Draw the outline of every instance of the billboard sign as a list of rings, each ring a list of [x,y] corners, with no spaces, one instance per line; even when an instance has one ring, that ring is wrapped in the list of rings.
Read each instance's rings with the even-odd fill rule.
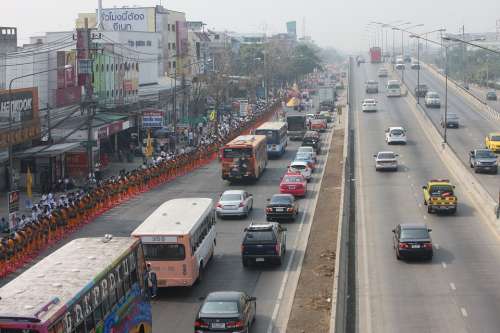
[[[152,7],[148,8],[118,8],[102,9],[102,20],[104,31],[133,31],[154,32],[156,31],[155,22],[155,8]]]
[[[163,127],[164,123],[164,112],[160,110],[146,110],[142,112],[142,124],[143,128],[150,128]]]
[[[22,122],[32,120],[38,117],[38,95],[37,88],[25,88],[21,89],[12,89],[10,95],[8,90],[0,90],[0,121],[8,121],[10,112],[12,107],[12,117],[14,122]]]

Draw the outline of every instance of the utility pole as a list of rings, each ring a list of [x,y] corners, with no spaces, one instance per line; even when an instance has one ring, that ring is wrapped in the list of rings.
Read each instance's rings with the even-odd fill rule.
[[[467,66],[466,59],[466,44],[464,43],[462,43],[462,50],[463,74],[463,82],[465,87],[467,86],[466,79],[467,81],[466,74],[466,64]],[[462,40],[465,40],[465,27],[466,26],[462,25]]]

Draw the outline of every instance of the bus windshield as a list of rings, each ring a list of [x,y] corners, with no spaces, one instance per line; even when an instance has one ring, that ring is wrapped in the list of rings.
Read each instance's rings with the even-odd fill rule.
[[[185,249],[184,245],[180,244],[143,244],[144,254],[146,260],[149,261],[167,260],[168,261],[177,261],[184,260],[186,255],[185,254]]]
[[[226,158],[248,158],[252,157],[252,148],[225,148],[223,152],[223,157]]]
[[[270,130],[260,129],[262,130],[257,129],[255,133],[257,135],[265,135],[267,140],[267,144],[280,144],[280,140],[279,133],[277,130]]]
[[[400,89],[400,85],[397,83],[393,83],[388,85],[388,89]]]

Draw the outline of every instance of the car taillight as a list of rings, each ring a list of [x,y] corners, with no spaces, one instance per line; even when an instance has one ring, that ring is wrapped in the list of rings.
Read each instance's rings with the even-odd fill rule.
[[[222,204],[220,203],[221,202],[217,203],[216,207],[218,208],[222,208]]]
[[[237,320],[239,321],[230,321],[225,323],[226,328],[232,328],[234,329],[241,328],[245,325],[244,324],[242,320]]]
[[[424,248],[428,249],[432,249],[432,243],[424,243],[423,246]]]
[[[288,208],[287,210],[288,212],[292,212],[295,210],[292,208]]]
[[[266,209],[267,212],[272,212],[273,209],[269,207],[267,208]]]
[[[405,249],[409,248],[409,245],[406,243],[404,243],[400,242],[399,244],[399,248],[401,249]]]
[[[194,324],[195,328],[207,328],[209,327],[208,323],[207,323],[202,320],[196,320]]]
[[[278,244],[275,245],[275,250],[276,254],[279,254],[280,252],[280,245]]]
[[[239,207],[244,207],[244,203],[242,202],[240,202]]]

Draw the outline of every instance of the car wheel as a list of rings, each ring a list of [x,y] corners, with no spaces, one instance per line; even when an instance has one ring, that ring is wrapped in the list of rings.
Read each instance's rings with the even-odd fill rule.
[[[427,212],[430,214],[432,214],[433,210],[432,210],[431,206],[428,206],[427,208]]]
[[[430,261],[433,259],[433,255],[432,254],[428,256],[427,257],[426,259]]]
[[[250,263],[248,259],[242,258],[242,265],[245,267],[249,267]]]
[[[479,172],[478,168],[474,168],[474,172],[477,173]]]
[[[271,222],[272,220],[270,217],[266,216],[266,220],[267,222]]]

